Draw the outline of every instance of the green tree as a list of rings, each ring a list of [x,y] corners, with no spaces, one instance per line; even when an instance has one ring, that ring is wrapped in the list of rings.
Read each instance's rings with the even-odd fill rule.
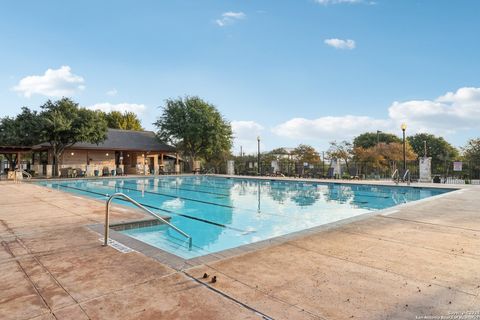
[[[171,99],[166,100],[162,115],[155,123],[158,130],[158,136],[161,140],[166,141],[176,146],[179,151],[190,160],[190,168],[196,158],[203,158],[204,160],[211,161],[216,157],[222,158],[231,149],[233,136],[231,126],[229,122],[225,120],[215,106],[204,101],[198,97],[194,97],[186,96],[185,98]]]
[[[270,153],[276,155],[285,155],[290,154],[284,149],[286,148],[278,148],[271,150]]]
[[[353,139],[353,148],[360,148],[367,149],[375,146],[379,143],[384,143],[388,144],[394,142],[401,143],[402,141],[400,138],[393,134],[381,132],[375,133],[377,132],[368,132],[361,134]]]
[[[419,133],[412,136],[407,137],[408,141],[417,155],[421,156],[425,156],[425,143],[426,141],[427,152],[427,156],[432,158],[433,161],[437,161],[446,156],[453,160],[459,156],[458,150],[444,139],[444,138],[436,136],[432,134],[423,133]]]
[[[462,148],[464,159],[472,163],[476,163],[478,168],[479,165],[480,167],[480,138],[475,138],[477,139],[472,139],[467,142],[466,146]]]
[[[340,159],[344,161],[348,171],[349,167],[350,161],[352,159],[353,155],[353,150],[352,145],[350,142],[346,141],[339,142],[333,141],[334,142],[330,142],[330,147],[328,151],[327,152],[327,156],[331,159]]]
[[[468,162],[469,174],[471,178],[477,177],[480,170],[480,137],[475,139],[470,139],[467,143],[462,149],[464,161]]]
[[[5,117],[0,120],[0,145],[13,146],[31,146],[40,142],[38,136],[39,129],[38,124],[38,113],[24,106],[21,113],[14,118],[10,117]]]
[[[105,114],[105,118],[107,123],[108,128],[128,130],[140,131],[144,130],[141,125],[141,122],[135,113],[126,111],[122,113],[118,111],[112,111]]]
[[[38,123],[41,126],[40,135],[41,140],[48,142],[52,148],[53,162],[53,171],[55,176],[58,175],[58,161],[65,149],[71,147],[76,143],[85,142],[98,144],[106,139],[107,125],[103,115],[100,111],[94,111],[79,107],[78,104],[67,98],[63,98],[54,102],[48,100],[41,108],[42,110],[39,115],[40,119]]]
[[[301,144],[295,148],[292,152],[292,153],[296,158],[299,162],[303,163],[316,164],[320,162],[320,156],[318,152],[311,146],[303,144]]]
[[[23,107],[21,113],[14,118],[10,117],[5,117],[0,119],[0,145],[7,146],[31,146],[40,143],[39,136],[39,117],[37,112],[33,111],[26,107]],[[4,154],[3,156],[8,160],[11,168],[15,168],[17,160],[15,154]]]

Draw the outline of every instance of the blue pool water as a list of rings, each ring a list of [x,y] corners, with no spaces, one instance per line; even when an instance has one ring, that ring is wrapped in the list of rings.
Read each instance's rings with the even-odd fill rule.
[[[122,233],[186,259],[220,251],[337,221],[369,212],[449,192],[451,189],[376,186],[369,185],[260,180],[235,178],[231,179],[207,176],[180,176],[174,177],[140,178],[52,181],[40,182],[41,185],[93,198],[105,200],[106,195],[121,191],[157,213],[171,217],[171,223],[192,236],[194,245],[189,249],[186,239],[169,227],[163,225],[126,230]],[[118,203],[130,205],[124,201],[114,200]]]

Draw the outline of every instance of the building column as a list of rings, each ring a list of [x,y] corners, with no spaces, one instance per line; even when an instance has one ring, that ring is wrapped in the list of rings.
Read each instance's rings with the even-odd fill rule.
[[[124,164],[123,159],[124,161],[123,155],[123,151],[120,151],[119,154],[119,162],[118,167],[120,168],[124,175],[125,174],[126,174],[125,170],[124,169]]]
[[[145,154],[142,154],[143,164],[144,175],[148,175],[148,171],[147,158]]]
[[[159,165],[159,155],[155,155],[154,158],[154,175],[157,175],[159,170],[158,171]]]
[[[175,173],[178,174],[180,173],[180,169],[179,160],[178,153],[176,153],[175,156],[176,156]]]
[[[19,170],[23,169],[21,167],[21,154],[19,151],[16,155],[16,169],[21,169]]]

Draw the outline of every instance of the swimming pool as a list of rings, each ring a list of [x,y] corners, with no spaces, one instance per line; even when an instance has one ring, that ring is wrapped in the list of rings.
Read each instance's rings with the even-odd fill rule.
[[[118,192],[124,193],[155,212],[172,217],[170,222],[193,237],[193,246],[189,250],[187,240],[171,228],[161,225],[125,230],[120,232],[136,239],[186,259],[192,258],[284,235],[401,204],[422,199],[452,191],[451,189],[366,185],[358,184],[320,183],[293,181],[249,179],[241,178],[225,178],[210,176],[167,176],[151,178],[120,178],[110,179],[41,181],[40,185],[97,199],[105,200],[106,196]],[[130,205],[124,201],[113,200],[118,203]]]

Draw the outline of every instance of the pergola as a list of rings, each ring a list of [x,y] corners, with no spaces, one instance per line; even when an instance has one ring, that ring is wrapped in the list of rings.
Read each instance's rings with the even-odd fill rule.
[[[10,163],[14,159],[11,157],[15,156],[15,161],[16,165],[20,164],[21,158],[22,160],[22,155],[27,154],[25,153],[30,153],[32,149],[31,147],[23,146],[0,146],[0,155],[4,155]]]

